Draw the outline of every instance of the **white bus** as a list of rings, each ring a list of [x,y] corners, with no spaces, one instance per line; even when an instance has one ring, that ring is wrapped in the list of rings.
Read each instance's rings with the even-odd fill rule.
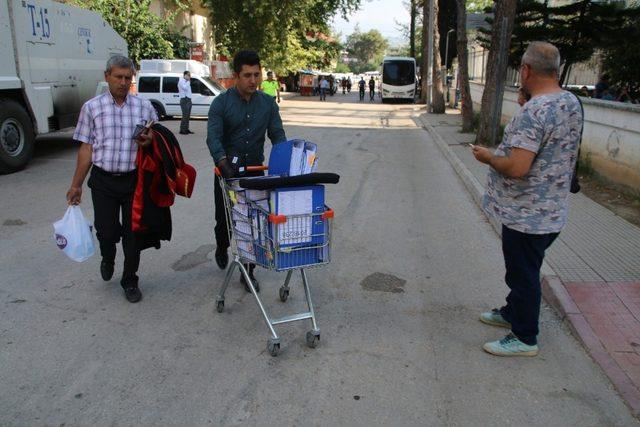
[[[407,100],[413,102],[416,94],[416,63],[414,58],[408,57],[384,57],[382,64],[382,77],[381,94],[383,103],[390,99]]]

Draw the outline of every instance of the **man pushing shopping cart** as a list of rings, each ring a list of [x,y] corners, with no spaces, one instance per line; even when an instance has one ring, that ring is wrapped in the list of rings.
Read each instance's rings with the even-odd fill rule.
[[[265,134],[268,134],[270,141],[275,144],[286,140],[278,105],[272,97],[258,90],[262,72],[259,57],[255,51],[239,51],[232,60],[236,85],[215,98],[209,109],[206,142],[214,161],[222,174],[215,176],[214,195],[215,217],[215,235],[217,247],[215,253],[215,260],[220,269],[226,269],[229,260],[228,251],[230,243],[224,206],[223,194],[220,179],[236,176],[241,163],[246,166],[262,165],[264,161],[264,150]],[[259,285],[254,275],[255,264],[247,265],[249,276],[254,282],[255,288],[259,292]],[[246,173],[257,175],[263,175],[262,169]],[[245,278],[241,276],[245,289],[249,291]]]

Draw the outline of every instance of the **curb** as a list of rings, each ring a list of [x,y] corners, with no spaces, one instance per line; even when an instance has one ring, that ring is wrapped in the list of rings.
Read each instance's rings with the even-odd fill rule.
[[[599,339],[583,315],[563,283],[555,272],[545,261],[541,269],[542,277],[541,284],[542,294],[546,302],[553,307],[563,321],[567,321],[569,327],[573,334],[583,346],[589,355],[600,367],[631,410],[635,417],[640,417],[640,390],[631,380],[602,345]],[[482,198],[485,190],[478,180],[448,146],[446,142],[431,125],[425,122],[419,117],[420,122],[425,130],[432,136],[437,146],[450,163],[478,206],[482,206]],[[502,226],[496,218],[485,215],[498,235],[500,235]]]
[[[567,290],[563,282],[556,276],[544,276],[541,283],[543,297],[557,312],[563,321],[566,320],[573,334],[583,346],[592,359],[599,365],[633,413],[634,417],[640,417],[640,390],[620,367],[610,354],[606,350]]]

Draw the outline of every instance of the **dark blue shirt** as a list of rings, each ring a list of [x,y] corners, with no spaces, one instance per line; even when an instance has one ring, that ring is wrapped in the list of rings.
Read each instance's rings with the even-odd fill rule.
[[[260,91],[253,93],[248,102],[242,99],[237,89],[233,87],[216,97],[210,106],[208,118],[207,138],[206,142],[213,158],[216,163],[223,157],[229,154],[240,155],[250,165],[262,164],[264,160],[264,150],[265,132],[273,144],[285,141],[286,137],[279,112],[279,108],[274,98]]]

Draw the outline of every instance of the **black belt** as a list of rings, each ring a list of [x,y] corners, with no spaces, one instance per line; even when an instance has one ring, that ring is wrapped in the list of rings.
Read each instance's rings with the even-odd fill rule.
[[[130,176],[137,173],[137,169],[131,170],[133,171],[121,172],[110,172],[103,169],[97,166],[93,165],[93,170],[94,170],[99,173],[106,176],[117,177]]]

